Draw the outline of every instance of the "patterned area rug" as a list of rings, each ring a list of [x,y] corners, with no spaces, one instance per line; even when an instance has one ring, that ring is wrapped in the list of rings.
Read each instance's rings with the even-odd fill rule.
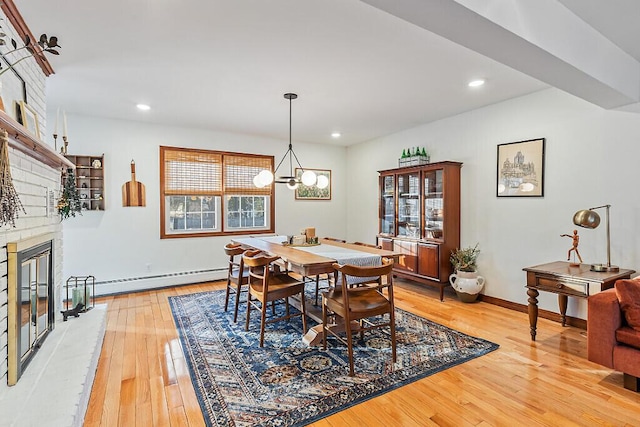
[[[259,312],[252,310],[252,321],[248,332],[243,331],[246,305],[241,303],[238,324],[233,324],[233,310],[224,313],[224,291],[213,291],[169,298],[174,317],[190,371],[192,381],[208,426],[303,426],[371,398],[497,349],[498,345],[485,340],[469,336],[402,310],[396,308],[397,344],[397,364],[391,362],[390,340],[386,329],[367,332],[364,344],[356,339],[355,360],[356,377],[348,377],[348,359],[346,347],[329,338],[326,352],[320,347],[308,347],[301,341],[303,334],[301,318],[266,325],[264,348],[259,347]]]

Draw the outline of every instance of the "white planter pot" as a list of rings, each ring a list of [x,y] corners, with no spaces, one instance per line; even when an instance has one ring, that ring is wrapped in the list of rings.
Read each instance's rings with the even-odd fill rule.
[[[485,278],[477,274],[477,272],[468,272],[458,271],[455,273],[450,275],[449,280],[453,288],[462,302],[474,302],[485,284]]]

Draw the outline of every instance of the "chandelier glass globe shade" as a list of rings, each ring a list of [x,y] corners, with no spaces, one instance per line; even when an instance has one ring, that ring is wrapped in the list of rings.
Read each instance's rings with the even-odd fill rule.
[[[316,175],[313,171],[309,170],[307,170],[302,174],[301,179],[302,183],[307,186],[311,186],[315,184],[317,179]]]
[[[327,176],[323,175],[319,175],[318,177],[317,175],[317,182],[316,184],[319,189],[323,189],[328,187],[329,183],[329,180]]]
[[[258,188],[263,188],[264,186],[264,185],[261,180],[260,174],[256,175],[255,175],[253,179],[253,184]]]
[[[264,169],[266,170],[263,170],[257,175],[263,187],[266,186],[270,185],[273,181],[274,180],[274,176],[272,172],[268,170]]]

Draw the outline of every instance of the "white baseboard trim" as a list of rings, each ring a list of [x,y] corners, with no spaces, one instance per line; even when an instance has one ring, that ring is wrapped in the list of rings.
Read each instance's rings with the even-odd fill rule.
[[[172,273],[160,275],[118,279],[96,282],[95,291],[96,296],[110,295],[114,294],[134,292],[144,290],[154,289],[196,283],[221,280],[226,278],[227,274],[227,268],[214,269]]]

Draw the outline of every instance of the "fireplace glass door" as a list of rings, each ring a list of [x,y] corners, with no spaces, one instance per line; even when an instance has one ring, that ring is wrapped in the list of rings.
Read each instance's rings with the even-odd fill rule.
[[[49,330],[49,270],[49,264],[50,252],[46,251],[21,263],[21,269],[20,292],[21,293],[20,340],[20,356],[23,361],[28,358],[37,341]]]
[[[7,281],[8,285],[7,300],[7,317],[8,321],[7,338],[7,385],[15,385],[24,371],[48,335],[55,327],[55,300],[53,262],[54,258],[53,233],[49,233],[20,241],[7,243]]]

